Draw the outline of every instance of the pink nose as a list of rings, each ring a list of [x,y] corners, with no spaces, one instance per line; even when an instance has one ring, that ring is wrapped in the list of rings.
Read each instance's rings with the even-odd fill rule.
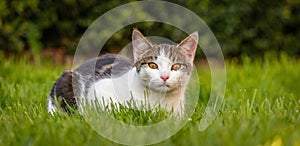
[[[160,77],[165,83],[168,78],[169,80],[169,76],[162,76]]]

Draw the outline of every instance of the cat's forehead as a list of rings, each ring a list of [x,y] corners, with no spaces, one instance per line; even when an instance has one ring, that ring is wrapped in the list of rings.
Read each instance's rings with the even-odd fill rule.
[[[187,57],[185,53],[182,49],[179,48],[175,45],[164,44],[160,44],[158,45],[154,45],[154,48],[152,50],[152,57],[153,55],[155,59],[167,60],[171,62],[172,63],[178,62],[183,63],[185,63],[187,59]]]

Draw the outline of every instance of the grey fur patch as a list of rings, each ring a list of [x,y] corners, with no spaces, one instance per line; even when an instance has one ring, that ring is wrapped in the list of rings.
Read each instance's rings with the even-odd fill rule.
[[[63,72],[61,76],[57,79],[52,88],[49,97],[50,99],[61,101],[60,105],[65,111],[70,112],[69,106],[76,109],[77,108],[76,95],[83,95],[80,93],[86,94],[87,89],[95,82],[101,79],[121,76],[123,74],[130,70],[133,66],[133,62],[129,59],[125,57],[120,56],[111,54],[107,54],[87,61],[83,64],[73,71],[67,71]]]

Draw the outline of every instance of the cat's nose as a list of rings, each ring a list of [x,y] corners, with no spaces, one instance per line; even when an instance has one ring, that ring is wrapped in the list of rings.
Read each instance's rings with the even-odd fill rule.
[[[169,76],[162,76],[160,78],[165,82],[167,82],[165,81],[169,79]]]

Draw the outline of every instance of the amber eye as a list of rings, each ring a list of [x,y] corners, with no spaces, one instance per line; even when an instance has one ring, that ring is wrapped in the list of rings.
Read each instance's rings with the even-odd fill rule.
[[[157,64],[156,64],[152,62],[147,64],[149,65],[148,66],[152,69],[157,69],[158,68]]]
[[[171,69],[172,71],[176,71],[180,69],[181,67],[181,65],[179,64],[175,64],[173,65],[172,65]]]

